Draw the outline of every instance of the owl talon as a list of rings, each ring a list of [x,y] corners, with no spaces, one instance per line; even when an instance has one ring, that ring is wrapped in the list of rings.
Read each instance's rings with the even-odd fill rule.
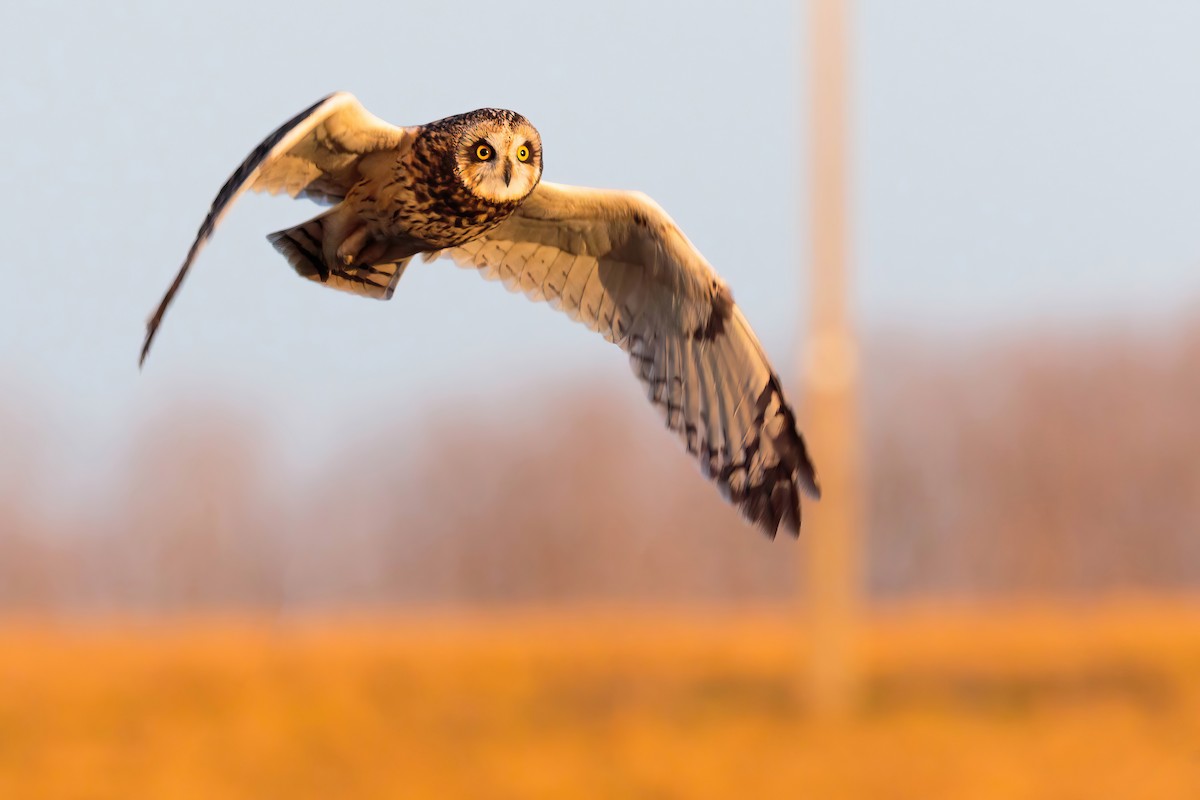
[[[337,257],[344,265],[349,266],[354,263],[366,243],[368,236],[368,231],[365,226],[357,229],[344,239],[337,249],[336,253]]]

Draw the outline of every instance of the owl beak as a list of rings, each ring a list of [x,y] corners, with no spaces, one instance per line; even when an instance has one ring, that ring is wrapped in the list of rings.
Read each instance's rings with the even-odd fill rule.
[[[504,182],[506,186],[509,186],[510,184],[512,173],[512,164],[511,160],[507,160],[505,164],[504,175]]]

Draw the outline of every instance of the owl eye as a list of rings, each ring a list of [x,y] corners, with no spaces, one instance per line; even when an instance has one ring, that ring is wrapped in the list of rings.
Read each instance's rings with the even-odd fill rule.
[[[517,149],[517,157],[520,162],[527,162],[531,155],[529,147],[524,144]]]
[[[480,161],[487,161],[491,159],[493,154],[491,147],[485,144],[479,144],[475,149],[475,156]]]

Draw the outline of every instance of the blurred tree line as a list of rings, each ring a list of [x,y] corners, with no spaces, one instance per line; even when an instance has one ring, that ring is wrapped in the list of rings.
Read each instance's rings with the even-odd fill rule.
[[[771,543],[739,521],[664,430],[646,403],[595,385],[542,391],[517,387],[523,398],[547,398],[525,420],[500,424],[464,401],[430,410],[425,418],[377,426],[324,463],[289,471],[279,448],[260,438],[255,414],[182,408],[145,425],[108,479],[109,492],[84,504],[54,505],[54,475],[22,420],[0,419],[0,609],[18,611],[296,610],[460,604],[553,604],[563,602],[761,603],[789,599],[802,550],[784,539]],[[873,598],[1197,589],[1200,585],[1200,331],[1200,325],[1154,334],[1029,335],[1015,341],[964,344],[902,336],[881,337],[868,349],[866,390],[868,559],[864,580]]]

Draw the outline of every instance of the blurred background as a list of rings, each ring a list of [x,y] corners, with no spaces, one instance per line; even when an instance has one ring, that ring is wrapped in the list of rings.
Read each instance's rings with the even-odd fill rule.
[[[1200,57],[1200,5],[1182,2],[812,2],[559,4],[280,3],[5,4],[1,64],[9,189],[3,201],[0,307],[0,797],[995,797],[999,798],[1196,797],[1200,791]],[[390,303],[368,302],[298,281],[263,236],[314,214],[313,207],[271,197],[243,197],[196,265],[140,374],[136,363],[144,326],[225,177],[266,133],[322,95],[341,88],[394,124],[417,124],[488,104],[522,111],[542,132],[548,181],[643,190],[662,204],[728,281],[789,389],[827,480],[825,502],[808,505],[801,541],[768,541],[738,519],[659,423],[620,352],[564,317],[442,262],[411,267]],[[814,388],[814,278],[849,271],[842,334],[854,333],[853,381],[831,400]]]

